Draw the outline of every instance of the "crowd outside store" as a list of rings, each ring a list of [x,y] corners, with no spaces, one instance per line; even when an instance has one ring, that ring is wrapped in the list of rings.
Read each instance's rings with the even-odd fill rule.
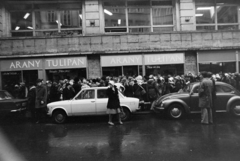
[[[45,86],[47,93],[47,103],[63,100],[67,100],[71,99],[82,89],[86,88],[95,87],[108,86],[109,80],[113,80],[118,88],[125,96],[130,97],[134,97],[139,98],[141,103],[146,102],[152,102],[161,96],[170,93],[177,92],[188,84],[193,82],[200,81],[199,75],[195,75],[191,73],[184,75],[176,75],[174,76],[170,75],[160,76],[162,75],[138,76],[127,77],[125,76],[120,76],[116,77],[104,76],[100,78],[93,79],[79,78],[59,80],[59,82],[53,82],[48,79],[45,83],[43,80],[43,86]],[[212,77],[216,81],[221,81],[230,84],[239,90],[239,86],[240,74],[236,73],[220,73],[216,74],[213,74]],[[28,92],[31,87],[27,86],[22,81],[19,85],[17,84],[12,87],[7,86],[3,89],[8,91],[13,94],[17,98],[27,98]]]

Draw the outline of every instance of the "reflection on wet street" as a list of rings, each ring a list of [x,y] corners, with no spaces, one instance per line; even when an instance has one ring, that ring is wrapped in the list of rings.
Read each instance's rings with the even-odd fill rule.
[[[1,155],[7,149],[12,157],[16,157],[21,161],[59,161],[92,160],[125,160],[129,161],[133,160],[144,161],[148,160],[177,161],[193,161],[213,160],[224,161],[229,160],[234,161],[238,161],[240,157],[239,148],[240,150],[240,119],[233,118],[223,115],[218,116],[217,124],[211,125],[200,125],[200,116],[196,115],[186,119],[175,121],[151,114],[144,115],[135,115],[131,121],[126,122],[122,125],[107,126],[107,117],[85,117],[74,119],[63,125],[52,124],[50,120],[47,120],[46,123],[36,124],[30,122],[26,120],[10,123],[0,123],[1,127],[1,138],[7,143],[3,145],[1,140]]]

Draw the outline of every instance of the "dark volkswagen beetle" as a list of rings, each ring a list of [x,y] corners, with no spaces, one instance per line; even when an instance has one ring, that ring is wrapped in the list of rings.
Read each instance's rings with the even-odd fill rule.
[[[2,90],[0,90],[0,115],[6,115],[12,113],[21,112],[26,110],[27,104],[27,99],[15,99],[11,94],[6,91]]]
[[[165,112],[170,118],[177,119],[182,117],[186,114],[193,113],[198,113],[200,112],[200,108],[198,106],[198,96],[199,82],[195,82],[188,85],[182,90],[177,93],[173,93],[165,95],[157,99],[152,105],[153,110],[157,113],[161,112]],[[217,97],[215,101],[216,112],[231,112],[232,114],[236,116],[240,116],[240,92],[230,85],[222,82],[216,82],[216,93]]]

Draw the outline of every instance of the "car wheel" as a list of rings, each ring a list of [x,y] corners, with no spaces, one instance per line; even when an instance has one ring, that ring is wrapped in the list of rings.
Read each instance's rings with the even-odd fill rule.
[[[240,102],[236,102],[232,104],[231,109],[231,113],[235,116],[236,116],[240,117]]]
[[[67,117],[66,113],[62,110],[58,110],[53,113],[53,118],[55,123],[60,124],[64,123],[66,121]]]
[[[125,121],[130,119],[131,115],[130,111],[128,111],[130,110],[125,107],[122,107],[122,113],[120,115],[122,121]]]
[[[175,119],[179,119],[183,117],[184,111],[181,105],[179,104],[172,104],[168,109],[168,114],[170,118]]]

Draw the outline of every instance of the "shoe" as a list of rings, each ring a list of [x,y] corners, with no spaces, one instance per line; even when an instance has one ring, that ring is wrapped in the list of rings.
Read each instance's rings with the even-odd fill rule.
[[[119,120],[119,124],[122,125],[124,123],[120,121]]]
[[[108,122],[108,124],[113,126],[115,124],[112,122]]]

